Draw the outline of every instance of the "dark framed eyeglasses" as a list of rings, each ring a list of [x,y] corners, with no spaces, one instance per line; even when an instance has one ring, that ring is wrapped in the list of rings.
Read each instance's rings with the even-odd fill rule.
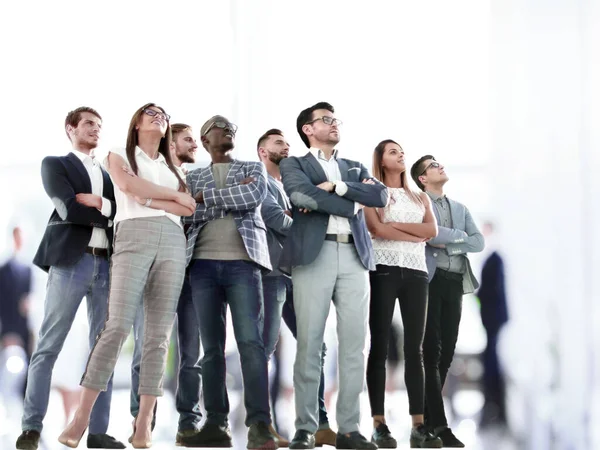
[[[421,176],[426,173],[428,169],[433,168],[439,168],[441,164],[435,161],[434,161],[427,165],[426,167],[420,174],[419,176]]]
[[[152,117],[157,116],[168,122],[169,121],[171,116],[168,114],[148,108],[147,108],[142,111],[147,115]]]
[[[311,124],[319,120],[322,120],[324,124],[329,125],[342,126],[343,122],[335,118],[328,116],[321,116],[323,117],[316,118],[306,123],[307,124]]]
[[[238,128],[235,124],[228,122],[219,120],[214,122],[213,122],[207,129],[203,135],[207,135],[210,130],[215,127],[222,129],[224,129],[228,128],[234,134],[236,134]]]

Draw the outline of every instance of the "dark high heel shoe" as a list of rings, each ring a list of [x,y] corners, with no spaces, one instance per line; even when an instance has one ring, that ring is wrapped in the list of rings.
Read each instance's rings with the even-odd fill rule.
[[[152,431],[150,425],[150,439],[148,440],[136,440],[135,436],[137,429],[137,416],[134,420],[133,425],[133,433],[129,441],[131,444],[133,448],[140,449],[146,449],[151,447],[152,445],[151,435]]]

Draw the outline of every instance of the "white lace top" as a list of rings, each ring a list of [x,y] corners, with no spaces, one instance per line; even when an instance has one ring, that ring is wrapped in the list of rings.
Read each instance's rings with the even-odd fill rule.
[[[372,239],[376,264],[392,266],[397,266],[427,272],[425,257],[425,242],[419,243],[404,241],[382,239],[376,237]],[[403,188],[388,188],[390,195],[390,201],[387,207],[385,207],[383,214],[382,222],[422,223],[425,212],[424,206],[418,205],[412,201]]]

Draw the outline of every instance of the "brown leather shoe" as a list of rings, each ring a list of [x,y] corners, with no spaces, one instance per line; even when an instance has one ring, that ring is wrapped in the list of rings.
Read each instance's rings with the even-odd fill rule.
[[[274,428],[272,424],[269,425],[269,430],[274,437],[278,448],[285,448],[289,447],[289,441],[280,435]]]
[[[315,436],[315,440],[316,446],[320,447],[324,445],[329,445],[335,447],[336,443],[337,434],[330,428],[321,429],[316,432]]]

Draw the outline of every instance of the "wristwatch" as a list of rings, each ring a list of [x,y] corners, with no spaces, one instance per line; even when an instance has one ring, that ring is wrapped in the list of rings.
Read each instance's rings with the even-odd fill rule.
[[[333,185],[333,189],[329,192],[334,193],[336,192],[336,190],[337,185],[336,181],[331,181],[332,185]]]

